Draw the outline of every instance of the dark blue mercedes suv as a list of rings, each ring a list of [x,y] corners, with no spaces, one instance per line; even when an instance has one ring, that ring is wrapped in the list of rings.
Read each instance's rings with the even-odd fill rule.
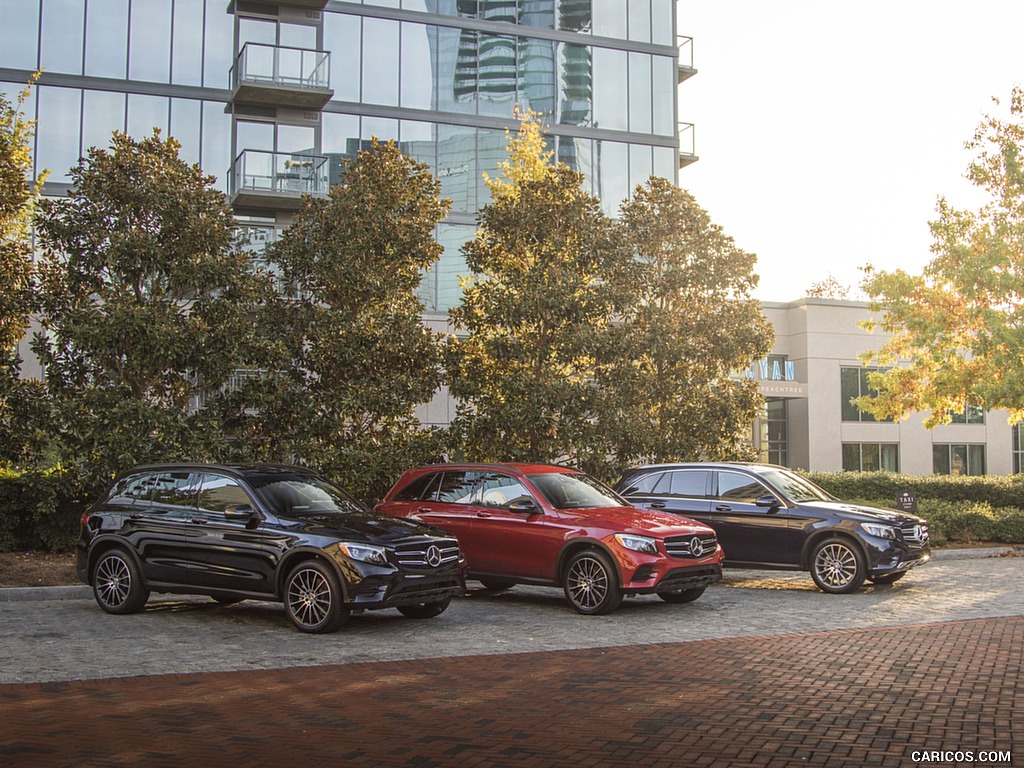
[[[808,570],[817,586],[827,593],[848,593],[858,590],[867,579],[877,584],[889,584],[903,577],[907,570],[930,559],[929,535],[926,520],[906,513],[840,501],[806,479],[781,466],[738,463],[689,463],[643,466],[627,471],[614,488],[636,507],[663,510],[703,522],[714,529],[725,554],[725,567]]]

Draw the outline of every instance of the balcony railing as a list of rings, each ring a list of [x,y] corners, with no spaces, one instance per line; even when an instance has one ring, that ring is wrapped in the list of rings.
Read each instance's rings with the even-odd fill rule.
[[[310,108],[320,108],[334,95],[330,87],[330,54],[324,51],[251,43],[243,44],[232,69],[233,98],[238,101]]]
[[[693,38],[686,36],[677,36],[678,61],[677,74],[677,82],[681,83],[698,72],[694,67],[693,46]]]
[[[302,204],[302,194],[325,195],[329,192],[329,158],[320,155],[297,153],[279,153],[255,150],[244,150],[236,158],[231,170],[231,204],[237,206],[276,209],[298,209]]]
[[[695,153],[695,127],[693,123],[680,122],[678,125],[679,149],[679,167],[682,168],[692,163],[697,161],[698,157]]]

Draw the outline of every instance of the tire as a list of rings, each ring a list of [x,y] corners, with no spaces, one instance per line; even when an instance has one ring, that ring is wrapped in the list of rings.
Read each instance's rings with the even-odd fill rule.
[[[574,555],[567,564],[564,571],[563,582],[564,593],[572,608],[579,613],[587,615],[602,615],[615,611],[621,604],[624,595],[618,584],[617,571],[607,556],[596,550],[585,550]]]
[[[507,579],[495,578],[480,578],[479,580],[486,590],[497,592],[507,590],[515,586],[516,582]]]
[[[664,601],[671,604],[682,604],[692,602],[702,596],[705,591],[705,587],[690,589],[682,589],[657,593],[660,598]]]
[[[287,614],[297,629],[307,633],[321,634],[334,632],[344,624],[350,613],[343,603],[343,593],[337,576],[329,566],[317,560],[308,560],[298,564],[289,574],[284,584],[284,601]]]
[[[447,598],[442,600],[430,602],[407,605],[397,607],[397,610],[403,615],[409,618],[420,619],[434,618],[444,612],[450,604],[452,598]]]
[[[120,615],[135,613],[141,610],[149,599],[150,593],[144,586],[141,573],[135,561],[123,548],[113,548],[102,554],[93,567],[91,581],[94,597],[101,608],[108,613]]]
[[[891,573],[879,576],[872,577],[868,577],[871,582],[880,585],[886,585],[891,584],[899,580],[905,576],[907,572],[905,571],[901,571],[899,572]]]
[[[862,586],[867,575],[867,569],[865,557],[858,546],[847,538],[833,537],[823,541],[816,546],[810,558],[810,569],[812,578],[817,586],[824,592],[836,594],[845,594],[854,592]]]

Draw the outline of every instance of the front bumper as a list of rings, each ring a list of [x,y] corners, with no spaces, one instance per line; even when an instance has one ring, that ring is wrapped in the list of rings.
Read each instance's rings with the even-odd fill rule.
[[[877,577],[905,571],[926,563],[930,561],[930,546],[926,543],[920,547],[910,547],[905,542],[873,539],[868,544],[871,576]]]

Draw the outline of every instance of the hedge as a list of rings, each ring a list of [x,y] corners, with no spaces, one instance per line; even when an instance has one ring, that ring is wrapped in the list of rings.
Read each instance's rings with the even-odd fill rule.
[[[1024,475],[998,476],[962,476],[940,475],[913,476],[886,472],[805,472],[799,473],[837,497],[843,499],[887,499],[886,506],[892,506],[900,492],[907,490],[914,491],[918,500],[939,500],[953,502],[967,502],[986,503],[996,508],[1010,507],[1024,509]]]
[[[80,517],[89,504],[76,472],[59,468],[43,470],[21,470],[0,468],[0,548],[1,552],[36,550],[58,552],[71,551],[78,539]]]

